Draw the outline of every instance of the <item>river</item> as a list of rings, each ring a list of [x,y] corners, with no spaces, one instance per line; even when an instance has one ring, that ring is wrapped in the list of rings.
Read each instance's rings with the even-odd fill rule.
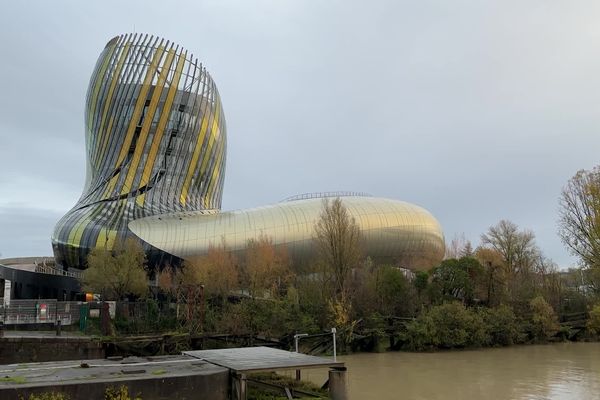
[[[516,346],[490,349],[428,353],[389,352],[385,353],[364,353],[339,357],[348,367],[349,392],[351,400],[385,399],[444,400],[482,399],[499,400],[518,399],[539,400],[577,400],[600,399],[600,343],[558,343],[560,344]],[[303,371],[303,378],[322,384],[327,371]]]

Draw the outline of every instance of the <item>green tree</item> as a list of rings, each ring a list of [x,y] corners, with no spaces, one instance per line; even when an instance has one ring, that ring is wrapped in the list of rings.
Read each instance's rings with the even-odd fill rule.
[[[417,292],[419,303],[423,303],[423,293],[425,293],[429,286],[429,273],[426,271],[417,271],[413,280],[413,285]]]
[[[148,279],[145,267],[146,260],[144,250],[138,242],[132,239],[128,239],[124,242],[118,243],[112,251],[101,247],[94,248],[88,256],[88,266],[83,275],[83,290],[101,294],[104,299],[111,300],[121,300],[130,295],[141,297],[148,293]]]
[[[302,311],[312,317],[317,325],[322,328],[330,327],[328,317],[328,298],[330,294],[324,287],[324,283],[320,274],[304,274],[296,276],[295,280],[295,284],[297,303]]]
[[[448,299],[458,299],[470,304],[474,299],[474,290],[476,281],[482,273],[482,267],[476,259],[471,257],[463,257],[459,259],[446,259],[437,267],[432,270],[432,280],[430,293],[433,295],[433,301],[438,303]]]
[[[407,308],[410,304],[412,296],[408,293],[409,287],[409,282],[399,268],[388,266],[384,266],[376,270],[377,276],[376,294],[378,299],[380,312],[384,315],[392,315],[397,316],[406,315],[408,312]]]
[[[353,289],[353,309],[356,318],[363,319],[376,315],[393,316],[413,316],[415,312],[417,298],[416,291],[400,268],[387,265],[369,267],[356,271]]]

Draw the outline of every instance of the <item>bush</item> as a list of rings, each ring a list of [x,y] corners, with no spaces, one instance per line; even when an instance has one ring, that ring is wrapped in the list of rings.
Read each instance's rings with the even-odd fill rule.
[[[504,305],[494,308],[483,308],[478,311],[482,318],[485,325],[488,337],[488,344],[492,346],[506,346],[521,342],[523,338],[522,329],[511,307]]]
[[[440,343],[439,342],[438,335],[435,324],[432,318],[425,313],[420,315],[418,318],[407,324],[405,333],[401,335],[401,339],[404,343],[404,348],[413,351],[422,351],[438,347]]]
[[[155,299],[147,298],[147,299],[135,302],[118,302],[116,316],[114,322],[114,326],[117,334],[131,334],[150,333],[174,331],[179,327],[176,315],[175,310],[170,308],[168,303],[158,303]]]
[[[586,326],[588,331],[593,335],[599,335],[600,333],[600,304],[597,304],[590,310],[589,314],[589,318]]]
[[[407,325],[407,330],[403,336],[405,347],[411,350],[424,350],[434,348],[441,348],[445,349],[481,346],[489,342],[483,319],[480,315],[467,308],[461,303],[455,302],[440,305],[432,308]]]
[[[263,336],[271,338],[280,338],[286,335],[298,332],[307,333],[312,333],[320,331],[312,317],[301,310],[296,304],[287,300],[242,299],[238,304],[228,304],[219,310],[209,310],[209,327],[215,331],[241,335],[247,334]]]
[[[531,323],[531,332],[534,340],[539,341],[547,341],[557,333],[559,329],[558,319],[554,310],[546,301],[543,297],[539,296],[531,300],[529,305],[532,312]]]
[[[128,386],[122,385],[118,388],[112,387],[106,388],[104,400],[142,400],[142,398],[138,396],[134,396],[129,394]]]
[[[70,398],[67,394],[59,392],[45,392],[47,393],[34,394],[30,394],[27,400],[69,400]],[[21,396],[20,399],[24,399]]]

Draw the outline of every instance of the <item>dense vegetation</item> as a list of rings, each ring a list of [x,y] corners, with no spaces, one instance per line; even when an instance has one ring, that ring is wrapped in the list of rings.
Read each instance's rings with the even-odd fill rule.
[[[424,350],[506,345],[562,339],[594,338],[600,334],[599,265],[596,248],[600,231],[600,171],[579,172],[565,189],[561,203],[561,234],[565,243],[583,260],[580,268],[560,272],[551,260],[546,258],[536,244],[534,233],[504,219],[482,234],[480,244],[475,248],[465,238],[457,237],[448,244],[446,259],[429,271],[410,272],[402,266],[381,264],[361,256],[359,230],[339,199],[324,202],[321,218],[315,227],[314,239],[319,252],[312,262],[293,266],[283,249],[273,246],[270,238],[264,237],[249,242],[244,258],[238,259],[228,252],[226,242],[212,248],[206,256],[186,263],[182,268],[164,268],[155,272],[157,285],[146,305],[149,317],[134,322],[127,318],[117,320],[117,331],[132,333],[138,331],[182,328],[194,333],[216,333],[251,337],[273,338],[290,342],[293,333],[318,333],[336,327],[341,334],[341,346],[366,349],[374,348],[381,338],[390,338],[390,347],[411,350]],[[584,208],[589,222],[584,226],[571,226],[578,213],[577,209],[569,209],[569,205]],[[115,284],[103,291],[121,299],[125,295],[122,287]],[[101,266],[114,264],[100,252],[90,264]],[[587,243],[570,238],[569,231],[588,239]]]

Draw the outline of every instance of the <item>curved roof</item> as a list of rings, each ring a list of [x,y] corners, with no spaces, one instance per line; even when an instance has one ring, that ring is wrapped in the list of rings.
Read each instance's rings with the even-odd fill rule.
[[[209,248],[225,242],[227,248],[232,251],[244,251],[249,239],[257,239],[263,235],[272,239],[274,246],[285,246],[294,261],[310,258],[315,252],[313,237],[315,224],[318,220],[323,206],[323,199],[305,199],[250,209],[210,214],[194,212],[172,213],[139,219],[129,223],[130,230],[149,244],[171,254],[186,259],[206,254]],[[407,202],[371,197],[345,197],[340,199],[360,228],[364,255],[379,259],[386,259],[412,269],[428,268],[442,259],[444,251],[444,238],[440,224],[427,210]]]

